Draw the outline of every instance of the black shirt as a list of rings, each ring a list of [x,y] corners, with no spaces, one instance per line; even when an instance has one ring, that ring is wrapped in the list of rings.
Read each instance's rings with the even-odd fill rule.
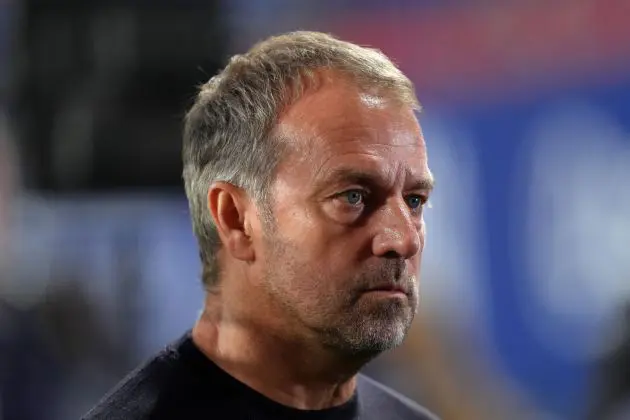
[[[348,402],[336,407],[320,410],[300,410],[283,405],[269,399],[231,376],[211,361],[195,346],[189,333],[168,347],[129,375],[108,394],[100,403],[84,416],[82,420],[163,420],[167,419],[182,420],[210,419],[223,420],[272,420],[283,419],[306,420],[438,420],[421,407],[390,389],[360,374],[358,378],[357,392]]]

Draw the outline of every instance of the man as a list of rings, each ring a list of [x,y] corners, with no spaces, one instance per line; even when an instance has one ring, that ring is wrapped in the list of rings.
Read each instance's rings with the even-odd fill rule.
[[[424,140],[414,112],[419,106],[411,83],[383,54],[318,33],[297,32],[267,39],[243,55],[234,56],[223,71],[204,85],[186,118],[183,141],[184,179],[195,233],[198,238],[207,295],[203,312],[192,331],[132,374],[87,415],[86,419],[434,419],[426,410],[357,372],[371,359],[402,342],[418,308],[418,274],[424,241],[423,209],[433,187]]]

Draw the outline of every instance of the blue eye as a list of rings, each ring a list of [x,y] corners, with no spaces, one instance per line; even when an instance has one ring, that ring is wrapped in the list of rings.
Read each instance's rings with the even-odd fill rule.
[[[343,196],[349,205],[356,206],[363,203],[365,196],[364,192],[363,192],[359,190],[350,190],[343,193]]]
[[[412,209],[416,209],[420,208],[423,204],[423,200],[420,196],[416,195],[411,195],[406,198],[408,206]]]

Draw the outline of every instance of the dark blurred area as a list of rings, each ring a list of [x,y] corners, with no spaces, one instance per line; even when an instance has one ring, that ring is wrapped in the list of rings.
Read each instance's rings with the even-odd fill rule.
[[[77,191],[180,186],[181,170],[178,160],[181,117],[194,96],[197,85],[216,72],[226,55],[227,32],[220,15],[218,1],[119,1],[31,0],[23,2],[18,35],[20,48],[16,58],[14,103],[12,109],[24,165],[29,169],[25,174],[25,186],[37,190],[73,192]]]
[[[11,32],[5,36],[13,41],[9,61],[3,61],[10,79],[3,99],[13,142],[15,162],[20,169],[20,188],[31,194],[52,199],[65,196],[115,194],[124,191],[168,190],[181,187],[180,145],[181,118],[200,84],[217,71],[225,57],[228,35],[217,1],[51,1],[31,0],[5,5]],[[23,270],[13,263],[0,272],[9,291],[0,289],[0,418],[22,420],[75,418],[140,360],[135,343],[139,333],[139,280],[137,231],[113,233],[112,279],[108,285],[111,305],[104,309],[101,296],[89,293],[90,271],[77,269],[71,258],[81,258],[86,235],[82,226],[73,238],[64,237],[48,252],[45,270]],[[58,254],[66,253],[70,241],[75,251],[68,261]],[[26,264],[37,264],[34,256],[25,251]],[[22,284],[37,284],[35,291]],[[10,199],[8,191],[1,201]]]
[[[592,401],[588,416],[588,420],[611,419],[619,420],[630,418],[630,302],[626,306],[619,322],[619,343],[611,348],[596,365],[593,373],[592,388]]]
[[[0,420],[62,420],[79,417],[127,372],[192,325],[202,304],[200,270],[181,181],[180,136],[181,120],[197,89],[229,59],[265,36],[295,29],[323,30],[357,43],[381,48],[414,80],[424,109],[420,117],[438,187],[427,214],[428,238],[421,278],[422,309],[406,343],[368,366],[365,371],[433,410],[445,420],[577,420],[630,419],[630,245],[630,2],[623,0],[562,0],[551,2],[392,0],[298,1],[276,0],[111,0],[0,0]]]

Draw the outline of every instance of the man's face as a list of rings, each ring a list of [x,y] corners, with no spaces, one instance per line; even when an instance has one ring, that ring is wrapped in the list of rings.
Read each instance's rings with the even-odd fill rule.
[[[401,343],[412,321],[418,305],[418,275],[424,240],[423,207],[431,191],[432,179],[427,163],[427,153],[421,131],[412,109],[382,97],[371,95],[342,80],[333,80],[303,98],[282,116],[279,132],[292,143],[287,155],[280,165],[272,187],[271,210],[274,222],[267,226],[264,243],[264,288],[292,322],[330,347],[348,354],[374,355]]]

